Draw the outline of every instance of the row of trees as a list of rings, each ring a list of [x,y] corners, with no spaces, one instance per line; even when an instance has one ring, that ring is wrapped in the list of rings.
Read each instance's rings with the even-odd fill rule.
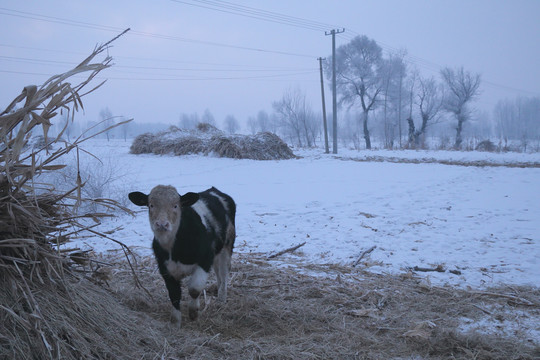
[[[404,52],[384,54],[382,49],[375,41],[364,36],[359,36],[336,49],[336,88],[342,115],[338,117],[338,136],[344,143],[372,149],[372,131],[376,131],[377,137],[385,148],[416,148],[426,146],[426,135],[428,131],[440,138],[440,147],[460,149],[464,147],[464,134],[475,138],[476,142],[496,137],[504,144],[501,149],[508,148],[508,139],[521,140],[521,149],[526,151],[528,142],[535,140],[536,146],[540,146],[540,98],[521,98],[501,101],[495,108],[493,116],[475,110],[474,103],[480,93],[481,76],[467,71],[462,67],[441,69],[438,77],[426,77],[406,64]],[[263,130],[270,129],[279,133],[291,143],[301,146],[313,146],[321,138],[322,116],[315,113],[306,101],[306,96],[298,89],[286,91],[281,99],[273,103],[274,114],[269,117],[262,113],[249,120],[251,128]],[[325,71],[328,81],[332,76],[332,61],[328,59],[325,63]],[[453,134],[452,144],[448,143],[451,130]],[[474,144],[467,142],[467,148],[474,148]]]
[[[214,126],[219,127],[214,116],[207,108],[201,117],[196,113],[188,114],[184,113],[180,115],[179,127],[185,129],[193,129],[200,123],[207,123]],[[231,134],[237,133],[241,129],[240,124],[236,117],[232,115],[227,115],[223,122],[223,130]]]
[[[384,55],[381,47],[373,40],[365,36],[357,36],[348,43],[339,47],[336,51],[336,83],[340,106],[350,109],[355,107],[359,110],[359,121],[362,125],[362,130],[366,148],[371,149],[371,138],[369,121],[370,115],[377,111],[381,112],[384,125],[385,147],[393,147],[396,134],[401,146],[404,114],[406,114],[408,133],[407,145],[413,147],[418,146],[429,125],[439,119],[443,111],[452,116],[456,122],[455,148],[460,148],[463,140],[462,135],[464,123],[470,120],[472,115],[471,104],[479,94],[480,75],[470,73],[461,68],[455,69],[445,68],[440,71],[441,79],[439,83],[434,77],[426,78],[419,75],[417,71],[409,71],[404,59],[405,52]],[[329,80],[332,75],[332,60],[327,60],[326,65],[326,73]]]
[[[507,147],[508,139],[520,139],[522,149],[526,151],[530,141],[534,139],[538,140],[540,137],[540,98],[537,97],[533,98],[518,98],[514,100],[502,100],[497,103],[494,110],[495,130],[499,139],[503,139]]]
[[[474,103],[480,92],[481,76],[467,71],[462,67],[441,69],[439,76],[424,77],[407,64],[405,51],[386,54],[375,41],[365,36],[358,36],[336,49],[336,81],[340,110],[338,116],[338,137],[343,143],[354,147],[371,149],[374,137],[385,148],[416,148],[426,146],[426,134],[446,139],[443,147],[463,148],[464,133],[486,139],[496,137],[507,145],[509,140],[519,140],[523,149],[533,140],[540,143],[540,98],[522,98],[499,101],[492,116],[475,111]],[[314,147],[323,137],[322,115],[307,100],[306,94],[299,88],[286,90],[282,97],[272,103],[272,112],[261,111],[247,119],[245,132],[254,133],[268,131],[278,134],[291,144],[301,147]],[[203,114],[180,114],[178,126],[189,130],[202,122],[211,124],[229,133],[235,133],[241,130],[240,122],[231,114],[218,124],[208,108]],[[134,123],[116,130],[112,136],[127,138],[146,130],[145,126],[138,128]],[[108,108],[103,108],[100,114],[97,131],[111,126],[117,119]],[[329,81],[332,76],[332,60],[325,60],[325,74]],[[81,131],[74,122],[66,130],[67,138],[72,133]],[[327,131],[334,134],[330,123]]]

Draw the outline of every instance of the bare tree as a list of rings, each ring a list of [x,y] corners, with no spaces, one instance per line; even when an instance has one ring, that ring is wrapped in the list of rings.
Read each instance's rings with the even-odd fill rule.
[[[256,134],[258,131],[258,126],[256,117],[252,116],[249,116],[247,120],[247,125],[249,130],[252,135]]]
[[[262,110],[257,113],[257,122],[259,126],[261,132],[270,132],[275,133],[276,131],[276,122],[274,118],[269,115],[266,111]]]
[[[531,140],[540,141],[540,97],[535,97],[529,98],[519,97],[513,100],[506,99],[498,102],[495,107],[494,114],[497,132],[500,139],[505,141],[505,148],[508,148],[508,140],[520,140],[523,151],[527,151],[527,146]]]
[[[403,59],[404,55],[392,54],[388,59],[384,59],[381,71],[383,86],[382,100],[383,108],[383,115],[385,142],[385,147],[389,148],[393,148],[396,135],[396,128],[398,128],[398,137],[401,137],[400,122],[400,116],[399,118],[401,103],[401,96],[402,80],[405,75],[406,69]]]
[[[131,127],[131,123],[126,123],[120,127],[120,130],[123,136],[125,142],[126,140],[127,142],[127,137],[130,129]],[[122,119],[125,119],[123,116]]]
[[[443,103],[442,90],[433,77],[426,79],[422,78],[418,78],[416,83],[417,87],[415,104],[418,108],[418,113],[421,119],[421,124],[420,128],[416,128],[413,120],[412,115],[407,119],[409,127],[409,146],[417,148],[420,144],[420,139],[425,133],[427,126],[437,118],[442,108]]]
[[[369,112],[373,111],[376,106],[383,89],[384,83],[381,76],[383,65],[383,61],[382,48],[374,41],[365,36],[357,36],[348,43],[339,47],[336,51],[336,75],[337,89],[341,96],[340,103],[352,106],[359,101],[362,109],[362,118],[364,137],[367,149],[371,149],[371,141],[368,124],[368,118]],[[332,65],[327,63],[327,67]],[[327,70],[327,74],[332,73]]]
[[[201,118],[201,122],[204,123],[210,124],[211,125],[216,126],[216,122],[214,117],[212,113],[211,113],[209,109],[206,109],[203,114]]]
[[[457,121],[456,136],[454,147],[459,150],[463,141],[462,136],[463,124],[470,119],[472,112],[469,104],[479,95],[480,75],[467,72],[462,67],[456,70],[448,68],[441,69],[441,76],[446,86],[446,92],[443,105],[444,109],[454,115]]]
[[[248,117],[248,126],[252,134],[259,132],[269,132],[276,133],[276,120],[272,117],[264,110],[260,110],[255,117]]]
[[[71,141],[71,138],[80,135],[81,131],[81,128],[79,123],[75,121],[74,116],[73,118],[73,113],[69,112],[66,112],[62,114],[62,118],[60,123],[57,125],[63,129],[64,133],[64,134],[67,138],[68,141]],[[60,128],[59,131],[63,131]]]
[[[180,119],[179,126],[182,129],[195,129],[200,122],[200,121],[199,117],[197,113],[189,114],[184,113],[180,115]]]
[[[107,129],[114,125],[114,117],[111,111],[108,107],[106,107],[101,109],[99,115],[101,123],[101,127],[104,129]],[[108,142],[110,140],[109,131],[106,131],[105,134]]]
[[[238,121],[233,115],[229,115],[225,118],[224,123],[224,130],[229,133],[232,134],[236,133],[240,128],[240,126]]]
[[[298,89],[286,91],[281,100],[273,103],[273,107],[284,135],[288,137],[290,141],[301,147],[305,146],[310,147],[314,146],[318,130],[320,130],[320,124],[316,120],[313,112],[306,102],[306,95]]]

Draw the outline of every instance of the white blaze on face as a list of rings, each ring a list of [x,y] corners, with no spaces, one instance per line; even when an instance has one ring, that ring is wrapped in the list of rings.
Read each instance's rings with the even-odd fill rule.
[[[174,187],[170,186],[158,185],[152,189],[149,195],[148,202],[150,224],[156,239],[164,249],[170,251],[172,247],[180,224],[181,212],[180,196]]]

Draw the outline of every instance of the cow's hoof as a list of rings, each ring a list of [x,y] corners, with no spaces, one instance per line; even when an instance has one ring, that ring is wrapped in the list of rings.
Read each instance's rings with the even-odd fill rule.
[[[198,318],[198,309],[194,308],[190,308],[189,311],[188,310],[190,320],[194,321],[195,320]]]
[[[181,314],[180,310],[174,309],[173,308],[171,315],[171,322],[176,324],[179,328],[181,325]]]

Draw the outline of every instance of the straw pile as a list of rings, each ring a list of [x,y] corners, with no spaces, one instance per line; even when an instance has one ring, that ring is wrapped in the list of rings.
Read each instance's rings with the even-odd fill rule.
[[[211,275],[206,292],[201,300],[201,314],[196,322],[187,321],[187,295],[185,290],[182,306],[184,320],[180,329],[170,322],[171,307],[165,287],[152,258],[139,258],[137,273],[149,292],[134,288],[130,269],[121,259],[121,255],[109,255],[101,260],[113,264],[114,277],[109,281],[110,292],[124,307],[124,317],[140,328],[132,328],[131,336],[139,341],[130,356],[143,359],[422,359],[536,359],[540,354],[540,343],[524,326],[511,333],[488,334],[477,331],[465,332],[459,329],[460,316],[480,321],[486,317],[500,321],[513,321],[518,324],[524,319],[540,318],[540,289],[520,287],[494,289],[485,292],[461,290],[432,286],[411,274],[399,276],[373,274],[351,266],[319,265],[303,265],[287,257],[271,260],[264,254],[253,253],[248,255],[234,254],[233,259],[228,300],[226,304],[216,302],[215,275]],[[126,354],[118,358],[130,358]]]
[[[208,156],[225,157],[239,159],[269,160],[288,159],[295,158],[294,154],[287,144],[276,135],[268,132],[259,133],[253,136],[241,135],[227,135],[213,126],[205,123],[200,123],[196,130],[184,130],[173,126],[169,130],[153,134],[148,133],[140,135],[134,140],[130,150],[131,154],[142,154],[146,153],[159,154],[173,154],[178,156],[182,155],[201,154]]]
[[[83,225],[83,218],[97,219],[108,216],[106,212],[80,215],[75,215],[74,209],[87,200],[101,204],[103,209],[120,207],[114,201],[106,199],[85,199],[80,196],[82,184],[80,178],[68,192],[57,192],[52,185],[39,183],[39,176],[44,173],[62,169],[64,165],[59,164],[61,157],[75,149],[88,138],[83,134],[73,142],[49,151],[49,145],[60,141],[62,133],[50,140],[47,136],[51,122],[59,112],[71,112],[71,118],[82,105],[81,97],[97,89],[102,83],[88,90],[88,86],[97,74],[111,65],[111,58],[107,56],[100,62],[93,61],[115,39],[96,48],[91,55],[70,71],[50,78],[42,86],[28,85],[0,114],[0,289],[0,358],[57,358],[62,354],[69,353],[75,345],[71,339],[84,338],[82,334],[72,334],[69,322],[64,325],[64,330],[50,325],[56,320],[45,316],[50,309],[72,312],[74,316],[80,316],[73,301],[70,284],[71,263],[85,261],[83,254],[77,249],[60,251],[60,245],[85,230],[92,231],[92,226]],[[27,144],[33,132],[41,127],[44,139],[42,146],[29,150]],[[86,80],[74,85],[69,82],[70,78],[84,73],[88,74]]]

